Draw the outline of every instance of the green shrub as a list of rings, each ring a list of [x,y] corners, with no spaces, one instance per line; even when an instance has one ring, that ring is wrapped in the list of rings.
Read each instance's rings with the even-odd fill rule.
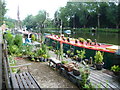
[[[31,38],[33,42],[34,41],[36,40],[35,35],[32,34]]]
[[[23,43],[22,40],[22,36],[19,34],[17,34],[14,39],[14,45],[18,45],[16,46],[21,47]]]
[[[5,35],[5,40],[6,38],[7,43],[9,46],[14,44],[14,37],[10,32],[9,30]]]
[[[16,45],[12,45],[8,47],[8,50],[11,55],[16,54],[18,53],[19,49]]]
[[[62,60],[61,63],[63,64],[67,64],[68,62],[69,61]]]
[[[79,39],[80,42],[84,42],[87,41],[83,38],[79,38]]]
[[[111,67],[111,70],[115,72],[119,72],[120,70],[120,66],[119,65],[115,65]]]
[[[103,62],[103,55],[100,51],[96,51],[96,55],[94,56],[95,60],[95,63],[100,64]]]
[[[78,57],[82,59],[86,57],[85,54],[85,49],[80,51],[78,50],[76,50],[77,54]]]

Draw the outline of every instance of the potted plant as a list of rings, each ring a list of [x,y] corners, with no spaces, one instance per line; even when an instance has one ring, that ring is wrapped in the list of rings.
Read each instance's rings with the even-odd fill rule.
[[[68,57],[73,57],[74,55],[73,50],[68,50],[67,53]]]
[[[78,68],[74,67],[73,69],[73,73],[75,76],[79,76],[80,74],[80,72]]]
[[[79,38],[79,42],[81,42],[83,44],[86,40],[83,38]]]
[[[72,59],[78,61],[78,55],[74,55]]]
[[[70,42],[70,38],[68,37],[67,36],[67,41]]]
[[[67,64],[69,62],[67,61],[63,60],[62,59],[61,64]]]
[[[80,87],[82,89],[86,87],[86,85],[89,85],[89,79],[88,78],[90,74],[90,70],[89,67],[86,67],[82,68],[84,67],[79,67],[79,69],[81,76],[82,80],[80,81],[80,85],[77,86]]]
[[[75,44],[79,43],[78,42],[77,38],[76,40],[75,38]]]
[[[120,66],[119,65],[115,65],[111,67],[111,69],[116,76],[119,76],[120,74]]]
[[[48,61],[49,55],[48,54],[45,54],[41,56],[45,59],[43,60],[44,62]]]
[[[95,60],[94,59],[95,63],[95,66],[97,70],[102,70],[103,64],[104,64],[103,61],[103,55],[100,51],[96,51],[96,55],[94,56]]]
[[[38,49],[36,52],[37,56],[35,57],[39,58],[39,61],[43,61],[44,58],[42,57],[44,53],[44,50],[43,52],[42,48]]]
[[[71,51],[69,49],[67,52],[68,57],[70,57],[70,55]]]
[[[85,54],[85,49],[80,51],[79,50],[75,51],[77,52],[78,60],[78,61],[82,61],[84,57],[85,58],[86,57]]]
[[[91,39],[87,39],[87,43],[85,44],[91,44],[92,40]]]

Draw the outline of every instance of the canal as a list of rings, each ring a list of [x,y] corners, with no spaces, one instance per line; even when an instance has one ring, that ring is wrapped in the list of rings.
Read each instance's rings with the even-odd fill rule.
[[[71,37],[77,38],[82,37],[86,39],[88,39],[88,38],[94,41],[95,38],[98,42],[103,43],[105,43],[117,45],[120,45],[120,41],[119,37],[120,39],[120,34],[119,33],[115,33],[103,32],[98,32],[94,33],[88,32],[83,31],[85,32],[81,31],[75,31],[77,32],[73,32],[71,35]]]
[[[75,31],[71,33],[70,37],[73,38],[77,38],[81,37],[86,39],[90,38],[88,39],[91,39],[93,42],[96,38],[97,42],[102,43],[106,43],[110,44],[119,45],[120,47],[120,38],[119,40],[120,36],[120,33],[116,33],[106,32],[98,32],[94,33],[86,31]],[[59,34],[59,32],[57,31],[51,31],[55,34]],[[68,35],[64,33],[66,37]]]

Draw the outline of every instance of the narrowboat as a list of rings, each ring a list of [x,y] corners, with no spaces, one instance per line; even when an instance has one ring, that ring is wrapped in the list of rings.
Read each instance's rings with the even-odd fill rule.
[[[101,43],[94,45],[86,44],[86,42],[82,43],[78,41],[76,43],[76,39],[72,38],[69,39],[69,42],[67,39],[68,37],[61,36],[61,37],[58,35],[47,35],[45,41],[45,42],[48,46],[52,46],[57,49],[61,48],[60,47],[60,44],[64,45],[63,46],[63,52],[65,53],[72,48],[73,48],[75,52],[77,50],[81,50],[85,49],[86,53],[85,55],[88,60],[90,57],[93,57],[93,61],[94,59],[94,58],[96,51],[100,51],[104,53],[104,58],[103,62],[104,60],[104,66],[102,66],[106,69],[110,69],[112,67],[110,66],[116,65],[120,65],[120,46],[116,45]]]

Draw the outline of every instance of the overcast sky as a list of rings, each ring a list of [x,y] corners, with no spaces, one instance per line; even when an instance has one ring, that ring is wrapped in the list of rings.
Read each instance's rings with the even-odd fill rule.
[[[6,7],[8,10],[6,14],[6,16],[14,19],[17,19],[17,12],[18,6],[19,4],[20,18],[22,20],[28,15],[33,14],[31,15],[35,15],[37,14],[39,10],[45,10],[50,14],[49,17],[52,18],[53,18],[54,14],[54,13],[58,8],[66,5],[68,0],[5,0],[7,5]]]

